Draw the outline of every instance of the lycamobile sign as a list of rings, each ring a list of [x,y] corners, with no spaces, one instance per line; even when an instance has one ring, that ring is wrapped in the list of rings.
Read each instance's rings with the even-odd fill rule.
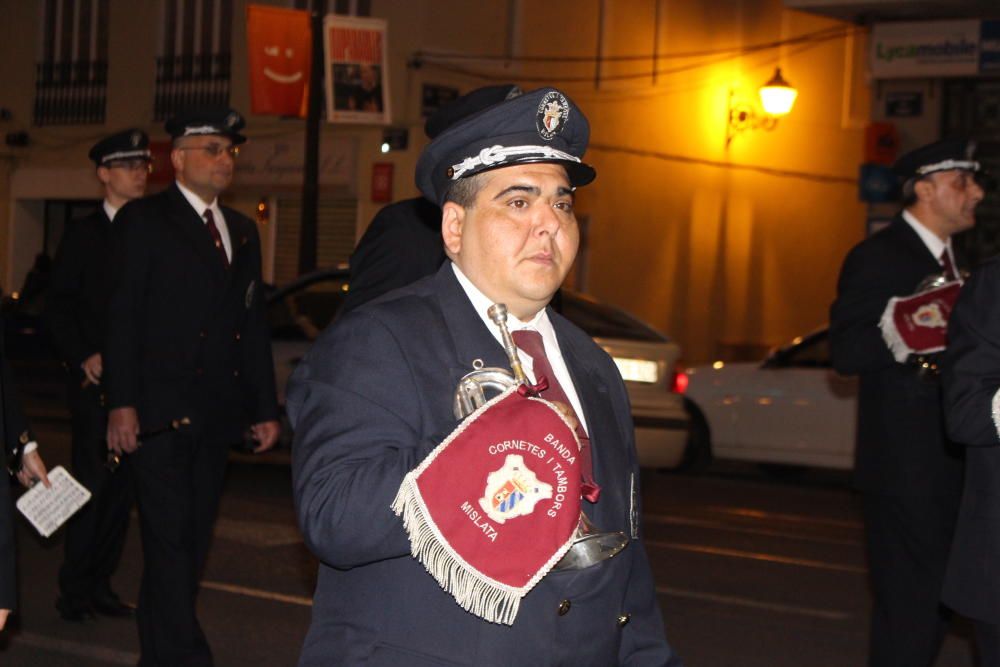
[[[902,58],[915,60],[919,62],[937,62],[943,59],[953,63],[957,58],[968,59],[974,62],[978,51],[978,44],[963,39],[957,43],[952,41],[934,42],[921,42],[909,44],[891,46],[880,42],[876,44],[876,58],[888,62]]]
[[[980,55],[984,25],[990,23],[977,20],[877,24],[873,26],[871,36],[871,67],[874,78],[895,78],[937,76],[974,76],[980,72]]]

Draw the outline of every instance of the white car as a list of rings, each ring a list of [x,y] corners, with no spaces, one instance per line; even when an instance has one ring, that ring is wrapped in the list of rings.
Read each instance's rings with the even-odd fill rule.
[[[680,353],[679,346],[658,332],[622,311],[570,290],[563,290],[558,310],[588,334],[613,357],[625,381],[636,427],[636,441],[640,462],[644,467],[675,468],[683,465],[689,438],[689,419],[682,396],[674,391],[676,361]],[[344,268],[316,271],[270,293],[267,300],[279,404],[283,409],[285,401],[284,391],[291,373],[320,331],[333,320],[348,288],[348,271]],[[283,416],[282,444],[289,444],[291,431]]]
[[[838,375],[830,365],[828,329],[822,328],[771,351],[762,363],[715,363],[687,369],[688,384],[686,394],[692,419],[693,439],[717,458],[742,460],[762,463],[847,469],[852,468],[856,433],[857,379]]]

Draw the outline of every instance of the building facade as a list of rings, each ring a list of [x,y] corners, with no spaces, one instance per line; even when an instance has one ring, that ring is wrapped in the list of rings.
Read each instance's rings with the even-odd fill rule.
[[[872,209],[858,198],[858,168],[864,160],[865,132],[886,92],[869,77],[870,27],[778,0],[479,0],[327,0],[326,10],[385,19],[391,116],[388,128],[407,136],[406,147],[382,153],[387,126],[323,122],[321,130],[318,265],[342,263],[384,199],[388,164],[393,201],[416,195],[412,172],[423,144],[423,115],[443,98],[481,85],[510,81],[527,89],[550,84],[564,89],[587,113],[593,126],[588,160],[599,170],[596,183],[580,191],[577,208],[586,238],[572,285],[633,313],[679,341],[689,362],[751,355],[825,323],[841,258],[864,234]],[[250,110],[245,0],[1,0],[0,55],[6,63],[0,125],[8,139],[0,150],[0,281],[6,293],[17,289],[38,253],[53,253],[65,222],[100,196],[86,150],[100,136],[131,125],[148,130],[162,157],[168,149],[161,119],[178,91]],[[281,284],[298,275],[299,219],[305,124],[301,119],[248,115],[248,137],[227,203],[259,219],[267,278]],[[755,93],[777,68],[800,91],[793,112],[776,122],[763,117]],[[323,6],[315,0],[262,0],[256,3],[291,8]],[[905,136],[909,143],[941,130],[929,119],[926,132]],[[152,188],[166,185],[154,175]]]

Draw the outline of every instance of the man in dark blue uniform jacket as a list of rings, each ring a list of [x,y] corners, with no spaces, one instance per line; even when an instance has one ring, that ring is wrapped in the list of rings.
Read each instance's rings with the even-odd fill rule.
[[[972,619],[982,667],[1000,667],[1000,571],[996,568],[1000,560],[1000,307],[1000,258],[993,258],[981,266],[963,288],[949,323],[949,343],[943,366],[946,419],[949,437],[966,446],[965,486],[944,585],[943,601],[955,610]]]
[[[654,584],[639,532],[639,473],[627,394],[613,362],[587,335],[546,306],[574,261],[579,241],[572,190],[593,180],[594,170],[580,161],[590,132],[586,118],[561,92],[544,88],[501,103],[449,128],[426,147],[417,166],[417,183],[425,196],[442,207],[442,235],[449,260],[437,273],[358,308],[323,333],[289,382],[288,407],[295,429],[293,483],[299,521],[309,547],[322,560],[310,627],[299,666],[454,666],[485,667],[519,664],[589,667],[679,665],[666,641]],[[462,609],[411,556],[408,535],[390,507],[404,476],[458,425],[451,409],[457,381],[477,364],[502,367],[508,364],[495,327],[484,314],[490,303],[506,303],[513,329],[532,328],[541,333],[548,359],[591,440],[594,480],[603,488],[597,503],[583,502],[586,513],[601,530],[622,531],[632,542],[616,557],[585,569],[550,572],[524,597],[513,626],[490,623]]]
[[[98,210],[66,227],[53,264],[51,283],[45,305],[45,315],[51,337],[68,373],[68,393],[72,422],[72,467],[75,478],[91,492],[91,500],[69,521],[65,544],[65,556],[59,577],[60,596],[55,604],[65,620],[80,621],[96,612],[111,616],[131,616],[134,607],[122,602],[109,583],[121,557],[133,498],[127,469],[109,470],[107,463],[106,431],[107,417],[101,380],[110,287],[109,246],[113,218],[125,203],[144,195],[151,160],[147,134],[134,128],[106,137],[93,146],[88,156],[95,162],[97,176],[106,194]]]
[[[878,325],[891,297],[910,296],[927,277],[956,271],[963,264],[951,246],[950,235],[974,226],[974,209],[984,194],[973,177],[978,165],[970,159],[965,141],[942,141],[901,156],[896,167],[905,180],[903,210],[890,225],[854,247],[843,262],[836,299],[831,308],[831,352],[834,368],[840,373],[859,376],[858,423],[854,482],[862,494],[868,562],[874,602],[870,630],[869,666],[874,667],[908,667],[933,664],[946,630],[947,617],[940,603],[942,581],[962,486],[961,450],[945,437],[940,381],[932,358],[897,363]]]
[[[261,247],[255,223],[235,210],[219,205],[218,197],[231,183],[243,120],[234,110],[202,110],[176,116],[165,125],[174,140],[171,158],[177,181],[163,192],[127,203],[116,217],[112,241],[115,272],[109,312],[104,375],[109,410],[107,446],[123,458],[134,480],[143,546],[144,568],[137,611],[142,666],[201,666],[213,664],[208,643],[195,615],[196,595],[217,512],[230,444],[240,442],[249,427],[261,451],[274,446],[278,433],[274,372],[261,288]]]

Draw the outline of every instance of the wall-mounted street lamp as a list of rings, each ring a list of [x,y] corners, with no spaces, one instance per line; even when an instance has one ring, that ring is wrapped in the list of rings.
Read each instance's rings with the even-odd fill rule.
[[[789,113],[794,105],[798,91],[782,78],[780,67],[776,69],[774,75],[759,90],[759,107],[736,93],[735,89],[730,89],[729,95],[726,143],[727,149],[735,135],[746,130],[761,129],[769,131],[775,128],[779,118]]]

